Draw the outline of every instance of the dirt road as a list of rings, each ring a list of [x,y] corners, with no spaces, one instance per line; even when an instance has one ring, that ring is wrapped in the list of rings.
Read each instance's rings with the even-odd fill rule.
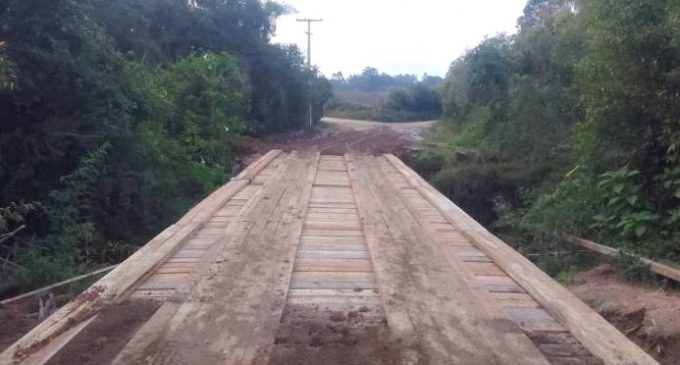
[[[375,154],[392,153],[401,157],[408,153],[412,145],[419,139],[422,132],[432,126],[435,122],[431,121],[407,123],[386,123],[330,118],[324,118],[322,127],[318,127],[311,130],[280,134],[269,136],[262,139],[245,138],[241,155],[250,157],[244,158],[246,163],[255,159],[271,149],[281,149],[285,151],[291,151],[320,152],[326,154],[365,153]]]

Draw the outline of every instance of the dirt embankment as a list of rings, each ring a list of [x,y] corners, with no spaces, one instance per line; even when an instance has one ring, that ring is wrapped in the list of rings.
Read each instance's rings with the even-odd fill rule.
[[[326,154],[364,153],[373,154],[391,153],[403,157],[411,153],[410,149],[419,138],[422,131],[432,126],[433,122],[395,123],[385,123],[328,118],[324,118],[325,127],[297,132],[272,135],[261,139],[247,138],[243,141],[241,154],[246,165],[271,149],[281,149],[285,151],[316,151]]]
[[[659,361],[663,365],[676,365],[680,363],[680,292],[642,286],[635,284],[624,282],[616,271],[608,264],[603,264],[593,269],[577,274],[570,289],[575,294],[618,328],[621,332],[625,334]]]

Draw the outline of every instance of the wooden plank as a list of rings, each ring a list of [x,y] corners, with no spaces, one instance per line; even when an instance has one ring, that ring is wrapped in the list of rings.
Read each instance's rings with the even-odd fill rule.
[[[363,289],[378,289],[378,285],[374,282],[364,281],[354,281],[356,282],[348,281],[303,281],[293,280],[290,284],[290,289],[350,289],[354,290]]]
[[[316,250],[301,250],[297,252],[297,258],[304,258],[337,259],[366,259],[371,257],[368,251],[338,251]]]
[[[181,267],[180,268],[174,267],[160,267],[155,270],[154,274],[189,274],[193,272],[193,268]]]
[[[300,245],[300,250],[317,250],[340,251],[363,251],[367,250],[366,244],[358,244],[336,243],[304,243]]]
[[[142,326],[128,342],[126,346],[120,351],[110,365],[117,365],[140,364],[145,363],[144,354],[144,350],[160,337],[167,329],[168,322],[177,311],[178,305],[171,302],[167,302],[162,305],[146,323]]]
[[[515,365],[520,358],[523,364],[536,364],[547,365],[547,362],[530,340],[523,335],[519,327],[504,325],[502,333],[490,323],[502,323],[493,315],[483,310],[485,306],[474,295],[453,269],[434,241],[414,218],[409,210],[398,197],[398,193],[376,164],[375,157],[351,155],[350,175],[355,171],[356,178],[353,182],[358,206],[363,219],[369,248],[381,259],[375,261],[377,278],[385,297],[383,301],[389,326],[399,333],[404,333],[408,342],[422,350],[432,363],[487,363]],[[474,359],[466,356],[474,353]]]
[[[276,330],[282,315],[288,288],[288,278],[292,272],[294,258],[314,175],[317,156],[312,155],[289,159],[285,174],[269,180],[264,186],[255,203],[237,220],[228,229],[229,238],[212,247],[207,254],[210,259],[206,264],[206,273],[197,284],[185,302],[181,304],[177,312],[170,320],[168,329],[153,345],[154,350],[148,360],[151,364],[167,362],[193,364],[208,363],[237,364],[266,363]],[[204,338],[210,341],[196,341],[196,338]]]
[[[426,223],[421,225],[429,235],[433,237],[432,241],[437,243],[438,247],[453,271],[452,275],[467,288],[466,297],[476,303],[473,307],[492,319],[486,319],[496,323],[505,323],[510,322],[510,317],[504,314],[503,307],[493,299],[483,282],[467,268],[467,264],[462,261],[456,251],[467,251],[466,247],[454,247],[445,240],[435,239],[445,234],[440,231],[436,225]],[[518,352],[516,356],[529,359],[535,362],[546,362],[541,354],[522,331],[517,327],[508,326],[503,331],[506,335],[491,339],[500,346],[505,346]],[[410,198],[396,193],[416,218],[423,222],[424,218],[419,213],[419,206],[426,205],[432,207],[415,190]],[[378,163],[385,175],[396,170],[385,160],[380,159]],[[397,182],[404,177],[391,177],[390,182]],[[502,280],[509,278],[505,276],[498,279]],[[413,194],[418,194],[417,200]],[[491,331],[497,330],[492,327]]]
[[[257,161],[250,165],[234,178],[233,180],[248,180],[252,179],[256,176],[265,168],[275,159],[282,153],[282,150],[270,150],[261,158],[257,160]]]
[[[327,207],[317,207],[311,206],[307,209],[310,214],[315,213],[321,213],[344,214],[350,214],[355,215],[358,213],[354,207],[337,207],[333,206]]]
[[[21,365],[41,365],[54,356],[93,321],[98,317],[95,315],[83,321],[68,329],[55,338],[51,338],[49,342],[36,351],[32,353],[21,361]],[[0,362],[3,364],[11,364],[8,362]]]
[[[495,301],[498,301],[503,307],[508,308],[516,307],[517,308],[540,308],[541,306],[538,302],[534,300],[531,296],[525,293],[505,293],[497,292],[491,294],[490,298]]]
[[[459,256],[462,257],[486,257],[488,256],[478,249],[472,246],[455,246],[457,247],[452,247],[454,252]]]
[[[244,180],[231,182],[223,186],[210,195],[210,196],[199,203],[177,222],[178,225],[184,225],[193,222],[199,222],[203,223],[213,216],[218,211],[236,194],[249,184],[249,181]]]
[[[192,269],[196,267],[195,263],[187,262],[167,262],[163,264],[158,268],[185,268]]]
[[[680,283],[680,270],[667,265],[656,262],[643,257],[638,257],[644,264],[648,265],[650,270],[655,273]],[[572,236],[572,241],[585,248],[592,251],[597,252],[603,255],[611,257],[617,257],[619,254],[619,250],[608,246],[602,245],[598,243],[578,237]]]
[[[292,276],[292,281],[311,281],[346,282],[374,282],[375,280],[373,273],[359,272],[324,272],[320,271],[318,272],[294,272]]]
[[[331,296],[337,297],[338,296],[348,296],[353,297],[358,296],[375,297],[379,297],[378,290],[359,290],[359,291],[351,289],[289,289],[289,297],[299,297],[310,296],[314,297]]]
[[[228,225],[228,222],[208,222],[204,224],[205,229],[206,228],[214,228],[222,230]]]
[[[361,225],[357,222],[346,221],[338,222],[320,221],[306,220],[304,224],[304,230],[326,230],[349,231],[362,231]]]
[[[324,220],[339,221],[337,220],[346,221],[355,221],[359,222],[359,218],[355,211],[351,213],[308,213],[305,219],[314,220]]]
[[[303,235],[300,242],[302,245],[311,244],[346,244],[350,245],[361,244],[365,244],[365,240],[363,236],[346,237],[342,236],[315,236]]]
[[[172,258],[188,258],[199,259],[203,257],[206,251],[204,250],[182,249],[174,254]]]
[[[492,259],[486,256],[460,256],[462,262],[482,262],[489,263],[493,262]]]
[[[229,223],[233,220],[229,217],[223,216],[213,216],[209,221],[209,223],[219,223],[217,222],[225,223]]]
[[[291,304],[315,304],[319,305],[328,304],[343,304],[366,305],[380,305],[381,303],[380,298],[376,296],[293,296],[288,298],[288,302]]]
[[[566,329],[554,320],[552,316],[542,308],[507,308],[506,310],[512,319],[521,326],[529,331],[536,332],[553,332],[566,331]]]
[[[129,299],[142,300],[165,299],[169,298],[176,294],[176,289],[138,289],[132,293],[129,297]]]
[[[393,155],[384,155],[388,160],[408,181],[415,188],[436,207],[441,211],[444,216],[498,265],[554,316],[592,353],[601,359],[608,365],[655,365],[659,364],[652,357],[641,349],[594,311],[516,251],[493,235],[443,195],[435,189]]]
[[[370,260],[366,259],[328,259],[306,258],[297,258],[295,262],[295,271],[302,272],[317,272],[321,271],[342,272],[372,272],[373,268]]]
[[[197,232],[195,233],[195,237],[199,238],[200,237],[218,237],[223,234],[224,230],[223,228],[202,228]]]
[[[304,236],[325,237],[363,237],[363,232],[359,230],[342,230],[320,229],[305,229],[303,233]]]
[[[215,242],[216,238],[204,237],[198,237],[194,236],[187,240],[187,245],[203,245],[207,246],[211,245]]]
[[[382,308],[378,305],[365,304],[333,303],[327,304],[291,304],[290,307],[294,307],[296,312],[308,311],[314,314],[312,315],[316,318],[325,313],[330,316],[330,314],[340,312],[357,312],[361,313],[363,322],[367,322],[371,317],[378,317],[376,318],[372,318],[375,322],[381,320]]]
[[[469,271],[475,275],[482,276],[506,276],[505,272],[501,270],[498,266],[493,263],[479,262],[468,262],[464,264],[465,269]]]
[[[189,280],[191,276],[187,273],[158,273],[151,276],[151,277],[138,287],[138,290],[166,289],[173,289],[177,287],[181,284]]]
[[[168,263],[195,263],[193,264],[200,262],[200,259],[198,258],[170,258],[164,262],[167,264]]]
[[[513,293],[523,293],[526,291],[510,278],[506,276],[477,276],[477,280],[478,278],[490,292]]]
[[[325,201],[310,201],[310,204],[308,208],[312,211],[319,209],[336,210],[336,211],[345,210],[350,210],[355,211],[354,202]]]

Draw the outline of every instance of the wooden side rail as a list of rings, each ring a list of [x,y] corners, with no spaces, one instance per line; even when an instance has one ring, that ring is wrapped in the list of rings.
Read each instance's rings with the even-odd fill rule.
[[[680,283],[680,270],[667,265],[656,262],[643,257],[638,257],[642,262],[649,266],[649,269],[653,272],[657,274],[673,280]],[[572,241],[582,247],[609,257],[614,257],[618,256],[620,251],[617,249],[594,242],[589,240],[574,236],[570,236]]]
[[[117,303],[125,299],[134,285],[144,278],[169,257],[189,238],[193,236],[221,206],[250,183],[252,179],[280,154],[281,150],[273,150],[255,162],[229,183],[218,189],[202,202],[198,204],[176,223],[168,227],[127,259],[72,301],[61,308],[0,354],[0,365],[29,364],[44,364],[66,343],[89,324],[105,304]]]
[[[446,219],[488,256],[556,318],[594,355],[600,358],[608,365],[658,365],[657,361],[644,351],[588,306],[542,271],[527,259],[491,233],[433,187],[396,157],[388,154],[384,156],[409,182],[417,190],[438,209],[442,212]]]
[[[10,298],[0,301],[0,307],[12,305],[23,308],[27,308],[30,306],[35,305],[37,297],[50,293],[61,294],[67,292],[71,286],[92,280],[96,279],[106,274],[114,269],[117,265],[113,265],[89,273],[78,276],[47,286]]]

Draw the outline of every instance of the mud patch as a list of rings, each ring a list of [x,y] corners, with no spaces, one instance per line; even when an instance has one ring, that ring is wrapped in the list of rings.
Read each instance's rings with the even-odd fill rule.
[[[316,319],[298,320],[282,324],[278,330],[269,365],[288,365],[292,364],[301,365],[385,365],[408,364],[429,364],[427,360],[418,349],[411,348],[393,336],[385,322],[368,321],[366,326],[358,325],[359,321],[354,322],[353,318],[358,318],[358,314],[352,312],[348,313],[334,313],[324,317],[321,313]]]
[[[140,326],[144,324],[154,313],[159,308],[159,303],[147,302],[127,302],[122,304],[109,306],[102,310],[94,321],[71,341],[55,356],[46,364],[51,365],[72,365],[77,364],[86,365],[102,365],[109,364],[132,337]]]

